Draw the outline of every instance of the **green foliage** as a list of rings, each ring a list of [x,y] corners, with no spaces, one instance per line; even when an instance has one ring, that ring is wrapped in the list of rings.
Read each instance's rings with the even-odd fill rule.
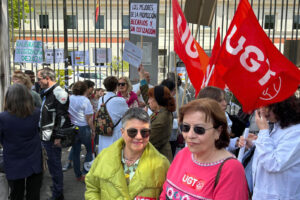
[[[119,72],[122,72],[122,62],[123,64],[123,72],[128,72],[129,70],[129,63],[125,61],[122,61],[122,58],[115,56],[114,55],[112,62],[112,66],[113,70],[115,73],[116,75],[118,71]]]
[[[60,70],[56,70],[55,75],[56,73],[56,79],[58,83],[59,81],[60,86],[64,88],[65,84],[65,70],[63,69],[58,69]],[[68,72],[68,77],[72,77],[73,71],[74,70],[69,69]]]
[[[9,29],[11,32],[12,26],[11,28],[12,24],[11,20],[13,20],[13,28],[15,29],[19,29],[21,24],[21,20],[23,19],[24,16],[25,23],[29,23],[25,20],[29,17],[27,15],[30,11],[33,12],[33,9],[34,8],[30,8],[28,0],[13,0],[8,0],[8,8],[10,24],[9,25],[10,29]],[[23,1],[24,1],[24,14],[23,11]],[[12,15],[12,13],[13,14],[13,18]],[[33,13],[32,14],[33,17]],[[12,12],[13,10],[13,13]]]

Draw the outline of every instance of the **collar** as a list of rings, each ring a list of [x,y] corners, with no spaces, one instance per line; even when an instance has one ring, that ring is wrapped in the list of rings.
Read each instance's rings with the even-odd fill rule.
[[[47,95],[51,92],[52,92],[54,88],[55,88],[60,84],[56,83],[55,84],[48,88],[44,90],[43,91],[41,95],[42,97]]]

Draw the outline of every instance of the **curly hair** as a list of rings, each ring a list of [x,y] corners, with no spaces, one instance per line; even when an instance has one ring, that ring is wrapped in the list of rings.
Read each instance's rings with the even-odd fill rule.
[[[291,125],[297,124],[300,123],[300,99],[294,95],[285,100],[274,104],[269,105],[268,107],[274,114],[276,119],[279,123],[281,127],[281,128],[285,128]]]
[[[185,105],[180,108],[179,113],[179,123],[182,123],[184,118],[185,114],[189,112],[203,112],[205,115],[205,120],[207,123],[210,119],[211,120],[214,128],[216,129],[222,126],[222,130],[219,139],[215,141],[215,146],[217,149],[221,149],[227,147],[229,144],[230,139],[228,131],[228,127],[226,118],[225,114],[222,110],[217,101],[214,100],[209,98],[202,98],[200,99],[194,100]]]

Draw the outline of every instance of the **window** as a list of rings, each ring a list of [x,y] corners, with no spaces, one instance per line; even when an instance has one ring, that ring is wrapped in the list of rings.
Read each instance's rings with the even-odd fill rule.
[[[39,15],[39,21],[41,30],[42,29],[48,29],[49,27],[49,20],[48,15]]]
[[[300,15],[295,15],[293,19],[293,29],[300,29]]]
[[[129,29],[130,25],[129,20],[129,15],[123,15],[122,18],[122,22],[123,20],[122,24],[122,28],[125,29]]]
[[[104,29],[104,15],[99,15],[98,18],[97,23],[96,21],[95,28],[98,29]]]
[[[274,29],[275,25],[275,15],[265,15],[265,19],[264,26],[265,29]]]
[[[67,15],[67,29],[76,29],[77,27],[77,16],[75,15]]]
[[[165,28],[165,14],[159,14],[159,28]]]

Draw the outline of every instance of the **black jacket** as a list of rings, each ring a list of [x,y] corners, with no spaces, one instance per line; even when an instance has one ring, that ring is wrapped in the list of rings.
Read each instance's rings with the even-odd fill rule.
[[[63,89],[57,83],[49,89],[41,94],[42,99],[44,102],[42,106],[41,118],[40,120],[41,136],[42,140],[46,141],[53,140],[59,138],[56,134],[61,128],[66,128],[71,126],[71,122],[69,116],[68,110],[69,104],[69,100],[68,93]]]

